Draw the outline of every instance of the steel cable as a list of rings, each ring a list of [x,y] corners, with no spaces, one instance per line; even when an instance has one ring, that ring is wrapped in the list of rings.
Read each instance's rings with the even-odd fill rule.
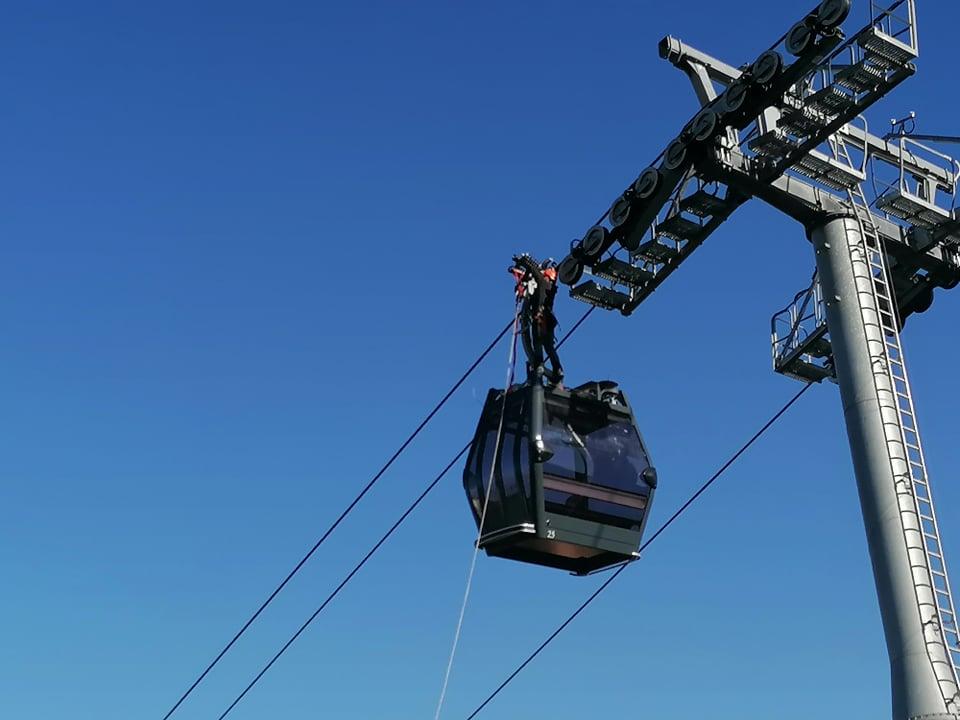
[[[271,659],[256,675],[218,718],[222,720],[226,717],[296,640],[330,603],[356,574],[401,525],[469,449],[469,441],[431,482],[354,568],[348,574],[335,589],[274,655]],[[561,347],[592,313],[595,308],[591,306],[564,335],[557,344],[557,348]],[[492,345],[486,349],[485,354],[514,326],[511,320]],[[475,363],[471,370],[479,363]]]
[[[273,656],[270,661],[266,664],[217,719],[223,720],[256,684],[338,594],[399,527],[436,486],[449,471],[461,458],[469,448],[469,442],[457,454],[420,494],[417,498],[331,593],[327,597],[323,602]]]
[[[454,384],[380,469],[369,481],[279,584],[261,604],[180,697],[167,713],[163,716],[163,720],[168,720],[247,630],[343,521],[393,464],[500,341],[511,330],[512,322],[506,325]]]

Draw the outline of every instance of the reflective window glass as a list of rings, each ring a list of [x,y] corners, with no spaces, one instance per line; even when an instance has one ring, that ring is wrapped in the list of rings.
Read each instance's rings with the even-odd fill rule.
[[[648,494],[650,489],[641,474],[650,466],[635,427],[627,421],[614,421],[609,423],[593,414],[573,413],[565,417],[556,412],[549,412],[544,430],[544,439],[548,447],[554,454],[544,465],[544,472],[562,478],[584,482],[631,493]]]

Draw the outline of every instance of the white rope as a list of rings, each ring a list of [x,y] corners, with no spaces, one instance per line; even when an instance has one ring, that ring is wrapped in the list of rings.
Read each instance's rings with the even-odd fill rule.
[[[483,532],[494,472],[497,465],[503,431],[507,396],[514,380],[516,355],[516,349],[520,312],[519,301],[515,313],[512,341],[510,346],[506,382],[490,472],[487,480],[477,536],[470,563],[465,590],[457,624],[435,714],[434,720],[439,720],[443,706],[461,633],[472,585],[481,536]]]

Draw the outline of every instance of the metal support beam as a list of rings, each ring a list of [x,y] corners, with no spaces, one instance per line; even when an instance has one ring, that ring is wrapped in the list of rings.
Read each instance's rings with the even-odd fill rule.
[[[726,87],[743,74],[740,70],[672,36],[666,36],[659,44],[660,55],[690,77],[700,104],[705,105],[716,97],[712,82]],[[920,176],[928,176],[942,182],[948,182],[950,178],[944,168],[901,148],[897,138],[882,138],[852,124],[842,126],[841,134],[851,138],[857,146],[864,147],[870,156],[887,164],[899,168],[902,164],[908,173]],[[774,128],[779,112],[774,108],[768,108],[761,119],[761,132]]]
[[[928,177],[938,182],[947,183],[951,181],[950,174],[942,167],[901,147],[898,138],[886,139],[866,131],[851,124],[844,127],[843,132],[861,146],[865,146],[868,153],[871,157],[898,168],[902,165],[907,173],[912,175]]]
[[[957,688],[937,617],[937,602],[926,560],[921,522],[915,508],[907,450],[902,439],[896,403],[897,392],[888,370],[887,337],[874,287],[875,270],[870,264],[862,230],[856,217],[833,217],[811,232],[824,297],[835,364],[890,663],[894,720],[954,720]]]
[[[714,82],[726,87],[734,80],[740,77],[741,71],[686,44],[674,37],[668,36],[661,40],[658,47],[660,56],[688,75],[700,103],[703,107],[716,99],[717,93]]]

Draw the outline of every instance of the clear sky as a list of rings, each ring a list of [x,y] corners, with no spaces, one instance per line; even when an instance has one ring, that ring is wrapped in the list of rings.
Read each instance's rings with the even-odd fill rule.
[[[34,3],[7,7],[1,32],[0,315],[3,411],[0,415],[0,717],[28,720],[156,720],[511,315],[507,262],[516,250],[558,257],[658,152],[696,108],[686,78],[657,57],[656,42],[670,32],[737,65],[751,61],[814,3],[691,2]],[[480,717],[493,719],[631,717],[804,720],[829,714],[856,720],[888,716],[887,663],[836,387],[817,387]],[[651,523],[657,526],[800,386],[770,372],[768,319],[809,279],[813,259],[801,229],[757,202],[743,209],[631,318],[596,313],[564,350],[569,379],[617,378],[630,393],[662,479]],[[475,533],[456,470],[231,716],[237,720],[319,718],[432,719]],[[503,344],[176,716],[184,720],[213,718],[472,433],[487,388],[502,382],[507,350]],[[444,718],[461,719],[600,582],[481,557]],[[960,448],[955,439],[959,297],[939,293],[931,312],[910,322],[905,339],[948,558],[960,573]],[[957,132],[955,43],[960,11],[954,2],[921,2],[921,72],[870,114],[874,126],[917,109],[922,131]],[[561,299],[560,324],[570,326],[584,306]],[[866,1],[857,0],[851,26],[864,21]]]

